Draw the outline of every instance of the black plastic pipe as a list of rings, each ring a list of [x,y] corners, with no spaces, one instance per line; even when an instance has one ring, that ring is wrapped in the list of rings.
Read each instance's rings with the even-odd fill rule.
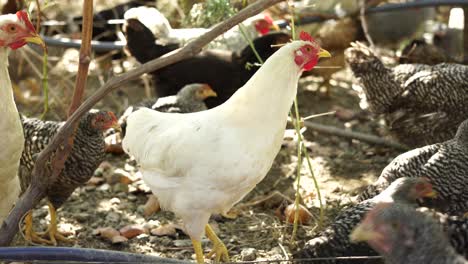
[[[468,6],[468,0],[423,0],[417,1],[394,4],[387,4],[380,6],[367,9],[366,13],[392,12],[406,9],[427,7],[444,6]],[[66,38],[54,38],[42,36],[47,45],[52,46],[75,48],[80,48],[81,44],[81,40],[74,40]],[[119,42],[91,41],[93,51],[102,51],[121,50],[125,47],[125,43]],[[317,16],[303,17],[297,23],[297,25],[302,25],[321,22],[327,19]],[[289,21],[283,20],[274,21],[280,28],[285,28],[289,25]],[[123,20],[113,20],[111,24],[116,24],[123,23]]]
[[[82,248],[60,247],[0,247],[0,260],[5,261],[38,261],[44,263],[54,262],[67,263],[149,263],[153,263],[157,264],[161,263],[176,264],[188,264],[190,262],[159,257],[117,251]]]

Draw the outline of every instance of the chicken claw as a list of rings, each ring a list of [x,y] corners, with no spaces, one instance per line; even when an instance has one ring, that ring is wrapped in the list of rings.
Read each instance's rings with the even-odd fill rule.
[[[219,238],[209,224],[207,224],[205,228],[206,235],[210,240],[213,244],[213,248],[212,249],[206,256],[207,258],[211,258],[215,255],[215,262],[217,263],[221,261],[224,262],[229,262],[229,254],[226,246],[225,245]]]

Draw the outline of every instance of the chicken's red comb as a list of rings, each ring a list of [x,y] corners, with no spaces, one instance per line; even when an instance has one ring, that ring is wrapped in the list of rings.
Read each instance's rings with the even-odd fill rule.
[[[300,36],[299,36],[301,40],[311,42],[315,42],[315,41],[312,37],[311,35],[304,31],[301,31]]]
[[[268,24],[272,25],[274,22],[273,18],[268,14],[266,13],[264,13],[264,19]]]
[[[23,11],[18,11],[16,14],[19,20],[22,21],[31,32],[36,32],[34,27],[30,20],[28,15],[27,12]]]

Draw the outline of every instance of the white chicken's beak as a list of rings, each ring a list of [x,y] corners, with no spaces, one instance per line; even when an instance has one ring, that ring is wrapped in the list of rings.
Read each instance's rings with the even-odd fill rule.
[[[331,57],[331,55],[327,50],[320,48],[319,52],[318,53],[318,57],[321,58],[327,57]]]
[[[45,44],[42,38],[38,35],[32,35],[34,36],[29,36],[24,38],[24,41],[29,43],[33,43],[42,46],[40,47],[45,47]]]

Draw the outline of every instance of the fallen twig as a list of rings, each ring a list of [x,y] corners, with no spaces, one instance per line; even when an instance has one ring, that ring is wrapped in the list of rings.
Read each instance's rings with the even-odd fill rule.
[[[410,149],[408,147],[399,143],[391,141],[372,135],[359,132],[347,131],[336,127],[324,125],[309,121],[304,121],[304,124],[306,127],[318,132],[331,135],[342,137],[350,139],[356,139],[364,142],[373,144],[386,146],[394,148],[400,150],[406,150]]]
[[[33,172],[33,179],[32,183],[23,195],[17,202],[10,214],[4,222],[0,229],[0,246],[6,246],[10,244],[14,236],[18,230],[18,223],[23,215],[37,204],[43,197],[49,181],[53,182],[56,178],[48,174],[46,164],[58,148],[63,149],[69,143],[67,139],[73,134],[73,129],[83,114],[88,111],[107,94],[129,81],[137,78],[144,73],[150,72],[191,57],[200,52],[202,48],[215,38],[246,19],[275,4],[284,0],[259,0],[241,11],[198,38],[188,43],[182,48],[176,50],[157,59],[148,62],[136,68],[118,76],[114,77],[109,80],[89,98],[80,105],[76,111],[72,114],[54,137],[49,144],[38,156]]]

